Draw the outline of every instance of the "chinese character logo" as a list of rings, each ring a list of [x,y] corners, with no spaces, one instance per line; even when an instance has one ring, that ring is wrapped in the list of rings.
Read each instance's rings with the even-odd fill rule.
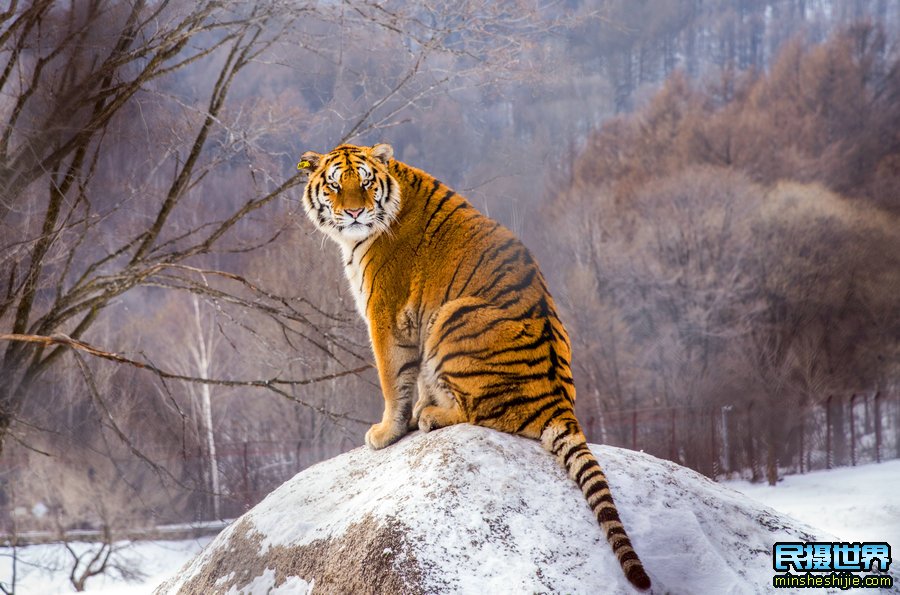
[[[792,570],[798,572],[887,572],[892,561],[890,545],[885,542],[866,543],[826,542],[803,543],[799,542],[781,542],[775,544],[773,550],[773,566],[776,571],[785,572]]]

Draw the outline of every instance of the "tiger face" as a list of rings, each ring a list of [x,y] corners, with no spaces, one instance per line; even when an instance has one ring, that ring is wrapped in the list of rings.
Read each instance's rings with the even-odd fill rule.
[[[338,242],[344,244],[355,243],[380,234],[388,229],[399,211],[400,203],[399,183],[389,174],[388,166],[392,158],[393,150],[388,144],[377,144],[372,147],[340,146],[325,155],[310,151],[303,154],[297,168],[310,174],[304,194],[304,207],[308,216],[318,228]]]

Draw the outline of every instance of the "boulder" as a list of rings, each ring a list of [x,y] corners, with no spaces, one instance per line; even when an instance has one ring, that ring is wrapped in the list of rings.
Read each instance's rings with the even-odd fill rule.
[[[538,442],[470,425],[458,425],[426,434],[414,433],[380,452],[361,447],[302,471],[225,529],[203,552],[157,589],[156,594],[194,593],[198,594],[455,593],[633,593],[578,488]],[[772,591],[772,545],[778,541],[833,541],[832,537],[774,511],[685,467],[642,453],[613,447],[590,445],[606,473],[623,522],[653,582],[652,593],[767,593]]]

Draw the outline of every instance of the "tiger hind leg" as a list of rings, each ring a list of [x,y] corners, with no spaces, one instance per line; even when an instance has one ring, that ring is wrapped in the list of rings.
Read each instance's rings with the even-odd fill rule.
[[[419,397],[413,412],[413,419],[417,421],[417,426],[420,431],[426,432],[448,426],[466,422],[466,418],[457,400],[450,390],[442,385],[440,381],[436,378],[432,371],[426,368],[419,380]]]
[[[419,416],[418,426],[421,432],[427,432],[440,428],[465,422],[467,420],[458,406],[455,404],[450,407],[443,407],[432,405],[425,407],[421,412]]]
[[[412,431],[418,429],[420,416],[424,408],[437,404],[435,398],[434,394],[430,387],[425,381],[424,376],[420,375],[417,388],[418,396],[417,400],[413,408],[409,423],[409,430]]]

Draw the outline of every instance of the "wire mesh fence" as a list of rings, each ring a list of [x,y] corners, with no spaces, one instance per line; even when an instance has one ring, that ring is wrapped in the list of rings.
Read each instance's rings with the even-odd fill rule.
[[[900,458],[900,397],[879,392],[846,396],[835,395],[815,404],[791,408],[748,402],[712,407],[670,407],[609,411],[582,419],[588,440],[642,451],[692,468],[712,478],[740,476],[757,481],[779,475]]]

